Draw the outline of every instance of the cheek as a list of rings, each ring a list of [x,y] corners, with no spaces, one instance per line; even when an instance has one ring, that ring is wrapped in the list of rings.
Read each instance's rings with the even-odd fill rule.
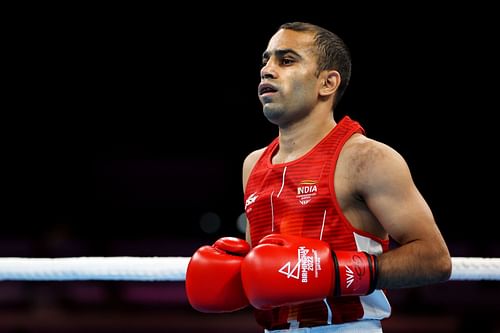
[[[308,80],[299,80],[293,81],[290,87],[291,99],[298,102],[302,101],[302,103],[309,101],[317,96],[316,88],[315,84],[315,80],[310,79]]]

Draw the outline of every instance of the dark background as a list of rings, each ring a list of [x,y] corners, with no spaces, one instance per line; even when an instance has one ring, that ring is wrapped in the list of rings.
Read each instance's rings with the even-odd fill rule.
[[[478,4],[448,7],[361,5],[352,8],[310,3],[310,14],[303,7],[282,4],[294,14],[257,3],[247,8],[243,5],[217,6],[176,9],[150,6],[22,8],[11,13],[4,52],[7,88],[3,116],[3,227],[0,236],[0,256],[29,257],[98,256],[190,256],[197,247],[227,235],[244,237],[236,222],[243,210],[240,166],[248,153],[267,144],[278,134],[262,115],[257,95],[261,55],[270,37],[281,23],[298,20],[314,22],[339,34],[350,47],[354,64],[351,84],[334,115],[337,120],[346,114],[361,122],[370,137],[396,148],[407,160],[416,184],[428,202],[454,257],[499,257],[498,238],[495,234],[498,178],[496,122],[499,69],[496,32],[498,25],[491,9]],[[248,311],[218,317],[193,312],[184,297],[183,283],[83,282],[3,282],[0,286],[0,332],[155,332],[230,331],[259,332]],[[466,332],[481,316],[485,332],[500,332],[500,326],[491,309],[499,304],[491,295],[499,295],[498,282],[449,282],[442,285],[391,292],[394,313],[385,326],[387,332]],[[216,221],[214,230],[204,231],[207,213]]]

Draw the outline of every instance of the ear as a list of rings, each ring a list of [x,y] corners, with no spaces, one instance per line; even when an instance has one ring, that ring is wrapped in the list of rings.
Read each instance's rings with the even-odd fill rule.
[[[341,81],[341,77],[339,72],[334,70],[329,70],[331,71],[325,71],[321,74],[323,77],[321,81],[321,86],[319,90],[319,92],[320,96],[324,96],[326,97],[331,95],[334,94],[340,85]]]

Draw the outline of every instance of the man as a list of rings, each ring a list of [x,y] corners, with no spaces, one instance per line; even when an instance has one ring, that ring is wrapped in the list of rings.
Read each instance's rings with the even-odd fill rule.
[[[381,320],[390,316],[391,309],[383,289],[411,287],[446,281],[451,273],[451,259],[445,242],[434,220],[431,210],[413,182],[408,166],[400,154],[387,145],[366,137],[360,124],[346,116],[336,123],[333,112],[349,83],[351,68],[350,54],[343,41],[332,32],[308,23],[295,22],[282,25],[270,40],[264,54],[258,93],[265,117],[279,128],[279,136],[268,146],[250,153],[243,163],[243,184],[245,192],[245,209],[248,220],[246,241],[226,237],[219,240],[211,247],[204,247],[194,255],[188,268],[186,286],[190,303],[200,311],[221,312],[237,310],[249,304],[256,308],[256,319],[267,331],[288,330],[313,327],[311,332],[382,332]],[[201,267],[207,272],[209,266],[214,272],[209,293],[200,289]],[[400,245],[389,250],[389,236]]]

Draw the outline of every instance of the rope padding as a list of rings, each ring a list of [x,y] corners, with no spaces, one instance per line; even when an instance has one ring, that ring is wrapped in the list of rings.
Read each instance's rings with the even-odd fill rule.
[[[134,281],[184,281],[190,257],[127,257],[74,257],[52,258],[34,258],[6,257],[0,258],[0,281],[10,280],[15,281],[61,281],[84,280],[111,280]],[[462,257],[453,257],[452,262],[452,272],[450,280],[500,280],[500,258]]]

